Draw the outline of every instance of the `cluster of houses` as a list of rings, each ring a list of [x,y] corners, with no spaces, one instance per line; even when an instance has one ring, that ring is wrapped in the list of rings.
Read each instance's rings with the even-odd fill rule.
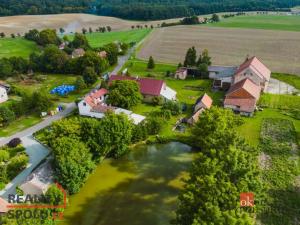
[[[79,113],[80,115],[85,116],[96,118],[103,118],[106,112],[111,111],[117,114],[123,113],[129,117],[135,123],[133,124],[138,124],[143,121],[145,117],[141,115],[133,113],[132,111],[109,105],[106,102],[107,96],[109,95],[109,91],[103,88],[93,91],[86,95],[83,100],[78,103]],[[140,92],[142,95],[145,102],[152,102],[154,97],[161,97],[166,100],[176,100],[176,92],[170,88],[166,85],[165,81],[156,79],[132,77],[116,75],[111,75],[109,78],[109,83],[110,83],[116,80],[133,80],[137,82],[140,88]]]
[[[246,116],[251,116],[256,109],[256,105],[260,97],[261,93],[265,92],[268,86],[270,80],[271,72],[257,57],[254,56],[250,58],[248,56],[245,61],[239,66],[209,66],[208,69],[209,74],[209,78],[213,80],[213,89],[220,89],[226,91],[225,99],[223,103],[225,108],[229,108],[236,112]],[[186,79],[188,72],[188,68],[179,68],[175,74],[175,78],[180,79]]]

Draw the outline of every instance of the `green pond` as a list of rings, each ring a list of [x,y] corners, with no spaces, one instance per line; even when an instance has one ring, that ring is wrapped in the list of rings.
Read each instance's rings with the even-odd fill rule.
[[[70,197],[68,206],[64,215],[64,220],[59,224],[68,225],[164,225],[169,224],[170,220],[175,216],[174,212],[176,208],[178,194],[183,185],[182,178],[187,177],[187,172],[190,167],[192,162],[196,155],[189,146],[176,142],[159,145],[140,146],[136,147],[128,154],[122,158],[117,160],[108,159],[103,161],[89,178],[84,186],[78,194]]]

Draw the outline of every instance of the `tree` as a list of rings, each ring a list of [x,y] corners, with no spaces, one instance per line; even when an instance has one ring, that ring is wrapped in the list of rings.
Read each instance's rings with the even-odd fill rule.
[[[38,43],[43,46],[49,45],[52,44],[58,46],[61,42],[59,38],[56,34],[56,30],[52,29],[45,29],[40,32],[39,35]]]
[[[204,49],[202,52],[201,59],[201,63],[203,63],[209,66],[211,65],[211,56],[210,58],[209,53],[207,49]]]
[[[155,135],[159,133],[162,129],[164,125],[164,120],[162,118],[152,117],[147,117],[146,121],[145,119],[145,124],[147,131],[148,134],[151,135]]]
[[[192,132],[192,139],[195,146],[200,148],[204,151],[211,149],[221,149],[232,144],[238,137],[237,133],[235,128],[243,122],[240,117],[233,114],[231,110],[227,109],[224,109],[216,107],[212,107],[210,110],[206,110],[201,116],[201,118],[195,125]]]
[[[92,157],[88,149],[84,143],[75,138],[67,137],[60,137],[53,141],[52,146],[54,157],[54,168],[56,172],[55,175],[58,182],[71,194],[77,193],[85,182],[90,172],[94,169],[95,165],[92,161]]]
[[[61,34],[65,33],[65,32],[64,28],[60,27],[62,28],[59,28],[59,30]]]
[[[117,158],[124,154],[127,150],[129,145],[131,142],[132,136],[133,122],[129,120],[127,115],[123,114],[115,114],[109,111],[104,118],[100,121],[97,134],[97,143],[101,146],[104,155],[108,154],[112,157]]]
[[[15,115],[13,111],[11,110],[6,106],[0,106],[0,116],[2,119],[2,126],[6,126],[7,125],[15,119]]]
[[[1,32],[0,35],[1,38],[4,38],[5,37],[5,33],[3,32]]]
[[[170,110],[173,116],[174,115],[178,115],[182,112],[181,108],[181,104],[177,102],[172,101],[168,101],[166,102],[162,105],[162,109],[166,110]]]
[[[4,58],[2,59],[0,59],[0,78],[3,78],[4,79],[12,75],[13,71],[13,67],[8,59]]]
[[[38,63],[40,63],[41,67],[40,69],[41,69],[46,72],[57,73],[63,73],[65,69],[65,66],[68,60],[68,56],[64,51],[60,51],[57,47],[58,46],[50,45],[48,46],[47,46],[42,54]]]
[[[86,35],[85,34],[87,33],[87,29],[86,28],[82,28],[82,34]]]
[[[53,102],[52,102],[50,97],[48,93],[44,91],[37,91],[33,93],[32,97],[33,101],[33,105],[34,109],[38,112],[46,112],[53,106]]]
[[[131,27],[132,31],[135,27],[133,24]]]
[[[107,100],[108,103],[119,107],[129,109],[134,106],[141,102],[142,98],[141,94],[140,93],[140,89],[138,84],[136,81],[126,80],[117,80],[112,82],[111,86],[109,87],[110,93]]]
[[[231,110],[226,110],[213,107],[209,110],[207,110],[201,115],[201,119],[196,123],[196,127],[192,131],[193,138],[195,142],[196,146],[201,146],[201,152],[195,161],[191,170],[189,178],[185,182],[185,187],[179,197],[179,206],[173,224],[182,225],[207,224],[253,224],[253,220],[247,212],[240,210],[239,199],[240,193],[245,192],[253,192],[258,203],[261,197],[262,185],[260,179],[260,173],[257,162],[257,156],[254,149],[246,144],[244,140],[240,138],[235,130],[240,123],[240,119],[233,114]]]
[[[197,56],[195,47],[191,47],[193,48],[189,48],[186,54],[186,56],[184,62],[184,67],[192,67],[196,65],[196,60]]]
[[[85,50],[90,48],[88,41],[85,35],[77,33],[76,32],[73,40],[71,44],[73,48],[81,48],[85,49]]]
[[[16,36],[13,32],[11,35],[11,38],[16,38]]]
[[[98,78],[96,73],[93,67],[86,67],[85,71],[84,69],[83,77],[84,81],[87,86],[93,85],[97,80]]]
[[[30,30],[26,33],[25,34],[25,39],[33,41],[38,43],[39,41],[40,36],[40,32],[36,29],[32,29],[34,30]]]
[[[220,20],[219,16],[218,15],[214,13],[211,18],[211,21],[214,22],[219,22]]]
[[[24,154],[19,154],[10,159],[9,164],[8,162],[7,169],[8,176],[11,180],[12,179],[21,171],[26,168],[27,164],[28,164],[29,160],[28,156]]]
[[[75,84],[77,90],[80,91],[81,91],[81,90],[86,88],[86,84],[82,76],[78,76],[76,79]]]
[[[111,32],[112,30],[113,29],[109,26],[106,27],[106,28],[108,32]]]
[[[47,203],[55,206],[62,205],[63,205],[64,201],[64,195],[62,191],[55,185],[51,185],[48,189],[45,194],[47,201]]]
[[[155,64],[154,60],[152,56],[150,56],[148,61],[147,68],[148,69],[154,69],[155,68]]]
[[[91,27],[89,27],[89,33],[93,33],[93,31]]]

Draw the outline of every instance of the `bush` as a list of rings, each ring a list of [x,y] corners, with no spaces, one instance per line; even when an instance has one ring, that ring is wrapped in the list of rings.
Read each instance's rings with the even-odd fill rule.
[[[0,150],[0,163],[6,161],[8,161],[10,157],[9,152],[5,150]]]
[[[163,104],[162,109],[165,110],[170,110],[173,116],[174,115],[179,115],[182,111],[181,106],[182,105],[177,102],[171,101],[167,101],[167,102]]]
[[[20,138],[15,138],[11,140],[10,140],[8,144],[7,143],[8,147],[13,148],[14,148],[21,144],[22,142]]]
[[[14,112],[7,107],[5,106],[1,106],[0,109],[0,128],[1,126],[5,126],[7,125],[15,119],[15,115]]]
[[[160,118],[151,117],[146,119],[146,126],[148,134],[153,135],[155,135],[159,133],[162,129],[164,124],[164,120]]]
[[[154,98],[153,96],[152,103],[154,106],[161,105],[162,105],[164,101],[163,97],[159,96],[155,96]]]
[[[7,166],[7,170],[8,176],[11,180],[12,179],[21,171],[26,168],[27,164],[29,161],[29,160],[28,156],[24,154],[20,154],[12,158]]]

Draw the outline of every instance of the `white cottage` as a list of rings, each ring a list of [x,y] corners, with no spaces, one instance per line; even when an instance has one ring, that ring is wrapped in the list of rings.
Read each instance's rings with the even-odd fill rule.
[[[1,86],[0,87],[0,103],[6,102],[8,99],[7,91],[6,88],[5,88]]]

